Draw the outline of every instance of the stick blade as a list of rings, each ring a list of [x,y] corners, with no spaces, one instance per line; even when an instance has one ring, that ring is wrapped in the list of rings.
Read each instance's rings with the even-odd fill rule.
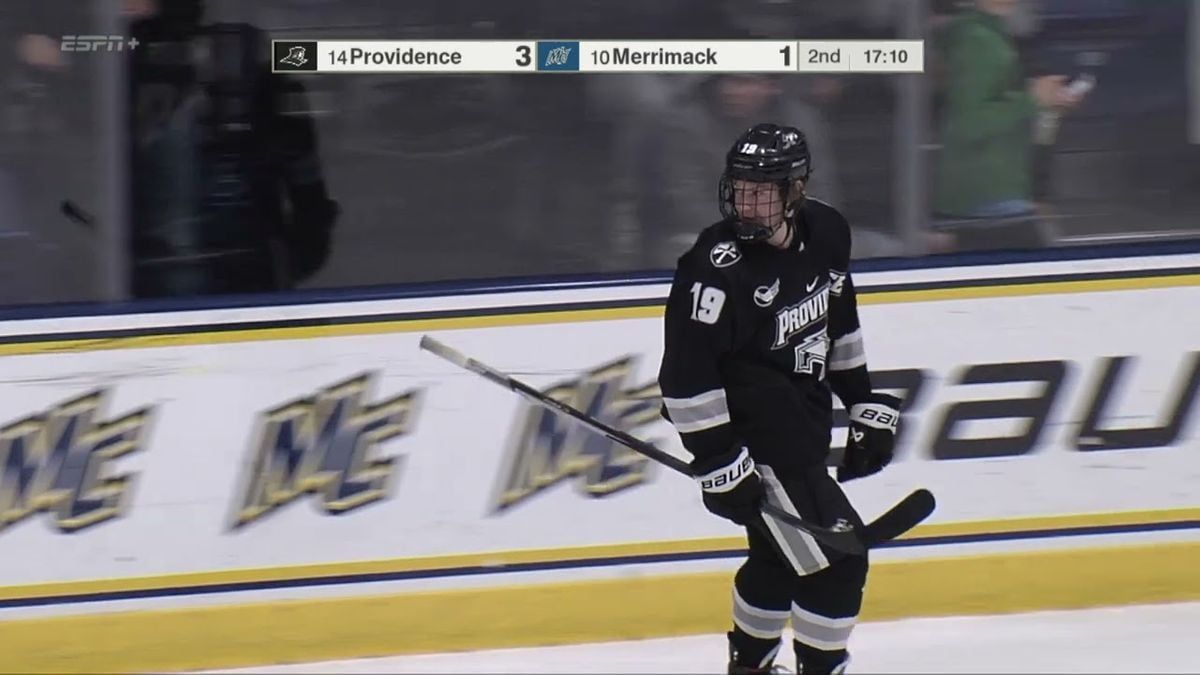
[[[931,515],[936,507],[936,501],[933,494],[927,489],[921,488],[911,493],[893,507],[867,526],[865,539],[869,549],[896,538],[910,530]]]

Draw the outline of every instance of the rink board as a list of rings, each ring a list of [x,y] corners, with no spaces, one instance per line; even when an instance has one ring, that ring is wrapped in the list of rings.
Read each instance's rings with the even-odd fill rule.
[[[676,435],[657,415],[663,282],[646,281],[448,296],[9,322],[1,346],[8,385],[0,393],[4,482],[0,483],[0,629],[12,670],[158,670],[718,631],[728,624],[728,584],[744,543],[735,528],[704,512],[692,483],[522,403],[510,393],[416,349],[425,332],[682,455]],[[879,476],[847,485],[850,496],[868,518],[921,485],[937,494],[940,506],[927,525],[876,555],[864,619],[1199,598],[1200,430],[1200,255],[861,274],[860,306],[871,368],[911,402],[895,463]]]

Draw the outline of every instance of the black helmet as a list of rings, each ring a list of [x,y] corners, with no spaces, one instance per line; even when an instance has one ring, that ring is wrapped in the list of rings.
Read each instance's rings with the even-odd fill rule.
[[[733,220],[739,237],[746,240],[758,241],[770,237],[781,222],[789,220],[804,198],[803,194],[788,201],[792,186],[798,179],[807,182],[811,172],[811,159],[805,135],[796,128],[765,123],[758,124],[741,134],[727,153],[725,167],[719,186],[719,199],[722,216]],[[760,219],[744,218],[737,212],[733,184],[734,180],[775,184],[780,190],[782,212],[765,223]]]

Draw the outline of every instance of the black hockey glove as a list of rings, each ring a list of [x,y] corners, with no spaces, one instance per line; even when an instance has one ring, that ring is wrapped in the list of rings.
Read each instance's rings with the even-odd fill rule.
[[[754,462],[745,447],[737,446],[729,452],[701,461],[694,461],[691,466],[695,479],[700,486],[705,507],[714,514],[742,525],[753,525],[760,517],[760,505],[765,498],[765,492]]]
[[[901,401],[897,397],[886,394],[872,393],[865,402],[851,406],[849,413],[849,430],[844,460],[837,472],[837,481],[843,482],[872,475],[880,471],[892,461],[893,457],[895,436],[900,415],[899,410]]]

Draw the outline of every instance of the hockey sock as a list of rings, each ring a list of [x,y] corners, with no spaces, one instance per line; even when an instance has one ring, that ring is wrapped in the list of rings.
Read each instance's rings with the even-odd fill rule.
[[[734,628],[729,634],[731,650],[737,665],[752,668],[769,668],[780,646],[782,633],[790,617],[789,581],[791,576],[789,571],[778,565],[751,557],[739,569],[735,578],[732,609]]]
[[[797,641],[793,643],[797,661],[797,672],[806,675],[838,675],[843,672],[849,659],[848,650],[840,649],[831,651],[821,650]]]

